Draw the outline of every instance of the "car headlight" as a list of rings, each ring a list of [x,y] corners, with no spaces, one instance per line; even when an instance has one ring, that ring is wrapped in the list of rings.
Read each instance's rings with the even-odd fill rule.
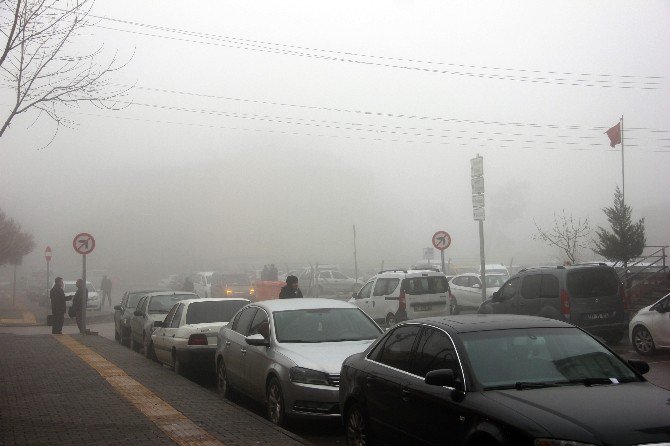
[[[328,379],[326,373],[305,368],[299,367],[294,367],[290,369],[290,380],[295,383],[300,383],[320,385],[329,385]]]
[[[585,443],[573,441],[554,439],[543,438],[539,438],[534,440],[534,446],[596,446],[589,443]]]

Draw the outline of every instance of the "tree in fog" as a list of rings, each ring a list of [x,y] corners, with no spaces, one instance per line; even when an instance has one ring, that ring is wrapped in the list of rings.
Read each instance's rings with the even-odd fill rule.
[[[645,229],[644,224],[644,218],[642,218],[635,223],[632,220],[632,208],[624,203],[624,198],[621,190],[617,187],[615,193],[613,206],[604,208],[603,211],[607,217],[611,227],[611,231],[601,227],[597,229],[594,252],[611,261],[618,261],[623,263],[625,267],[630,259],[637,257],[641,255],[646,243]]]
[[[590,237],[591,229],[588,217],[583,220],[580,218],[576,220],[572,215],[567,216],[564,209],[560,215],[554,214],[554,223],[552,228],[548,230],[542,228],[534,221],[538,233],[532,237],[536,240],[542,241],[551,246],[556,247],[560,249],[571,264],[577,263],[580,250],[587,248]]]
[[[21,263],[23,257],[28,254],[34,249],[35,245],[32,234],[21,231],[21,226],[12,219],[7,218],[4,212],[0,209],[0,266],[7,264],[17,265]]]
[[[29,111],[37,112],[36,119],[44,115],[57,124],[51,142],[61,126],[70,127],[75,123],[62,114],[64,109],[84,102],[92,103],[101,108],[113,109],[117,107],[113,100],[125,91],[110,91],[107,79],[108,75],[124,66],[116,62],[116,57],[100,65],[97,60],[102,48],[81,54],[72,51],[72,41],[91,25],[88,15],[94,0],[0,0],[0,29],[6,41],[0,43],[0,71],[3,79],[13,91],[13,101],[5,110],[0,133],[1,138],[15,117]]]

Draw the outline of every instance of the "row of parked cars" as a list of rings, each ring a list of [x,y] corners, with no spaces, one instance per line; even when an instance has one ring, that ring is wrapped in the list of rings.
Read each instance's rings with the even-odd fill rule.
[[[245,299],[198,299],[192,293],[140,291],[130,323],[130,342],[150,356],[182,373],[189,367],[215,371],[220,396],[231,399],[239,392],[265,404],[269,421],[283,426],[292,418],[343,418],[348,445],[403,444],[515,445],[658,444],[670,441],[666,415],[670,392],[650,384],[641,376],[650,369],[644,361],[624,361],[597,338],[573,324],[553,318],[503,314],[444,315],[448,308],[448,284],[443,274],[431,271],[383,272],[366,283],[371,296],[378,295],[404,303],[407,318],[384,330],[374,320],[388,322],[387,315],[376,317],[360,308],[361,297],[350,302],[327,299],[294,299],[251,302]],[[150,314],[163,314],[143,323],[151,332],[150,341],[134,336],[133,318],[142,319]],[[443,311],[440,316],[420,317],[435,305]],[[125,294],[126,308],[131,304],[131,293]],[[124,342],[123,332],[119,330],[119,341]],[[618,410],[624,400],[626,410]]]

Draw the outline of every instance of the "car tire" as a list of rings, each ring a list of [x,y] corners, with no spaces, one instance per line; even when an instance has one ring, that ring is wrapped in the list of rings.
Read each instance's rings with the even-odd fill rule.
[[[231,387],[227,378],[227,372],[225,364],[222,359],[218,361],[217,368],[217,389],[220,397],[224,399],[233,400],[233,390]]]
[[[348,409],[345,415],[345,421],[344,419],[345,428],[346,442],[347,446],[368,446],[372,444],[369,432],[369,428],[367,414],[363,407],[357,403],[353,403]]]
[[[389,313],[386,317],[386,326],[389,328],[394,325],[398,322],[395,315],[391,313]]]
[[[455,297],[450,297],[449,300],[449,315],[457,315],[460,313],[460,309],[458,305],[457,301]]]
[[[655,344],[652,336],[648,329],[644,326],[641,325],[636,327],[633,331],[632,338],[632,344],[635,350],[638,354],[647,356],[655,354]]]
[[[266,406],[268,418],[275,425],[282,427],[286,426],[285,402],[280,384],[276,377],[272,377],[268,383],[266,390]]]

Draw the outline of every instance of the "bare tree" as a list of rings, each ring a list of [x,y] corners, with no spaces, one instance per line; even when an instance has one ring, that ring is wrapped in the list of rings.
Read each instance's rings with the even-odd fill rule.
[[[571,214],[568,218],[564,209],[560,215],[554,214],[554,224],[552,230],[544,230],[534,221],[536,227],[538,232],[533,237],[533,239],[542,241],[551,246],[559,248],[565,255],[571,264],[577,263],[579,250],[587,248],[590,237],[591,228],[588,218],[575,220]]]
[[[31,252],[34,248],[35,244],[32,234],[21,231],[21,226],[12,219],[7,218],[4,212],[0,209],[0,266],[8,263],[13,265],[17,265],[21,263],[23,257]]]
[[[44,114],[57,124],[50,144],[61,126],[71,127],[74,123],[61,114],[65,107],[87,102],[102,108],[113,109],[119,108],[113,100],[127,90],[110,90],[107,76],[126,65],[118,63],[115,57],[100,66],[97,62],[103,48],[84,54],[69,54],[73,39],[91,25],[88,16],[95,0],[0,0],[0,30],[6,40],[0,48],[0,72],[3,78],[15,92],[13,103],[6,114],[0,130],[0,138],[4,135],[14,118],[27,111],[38,111],[37,119]]]

